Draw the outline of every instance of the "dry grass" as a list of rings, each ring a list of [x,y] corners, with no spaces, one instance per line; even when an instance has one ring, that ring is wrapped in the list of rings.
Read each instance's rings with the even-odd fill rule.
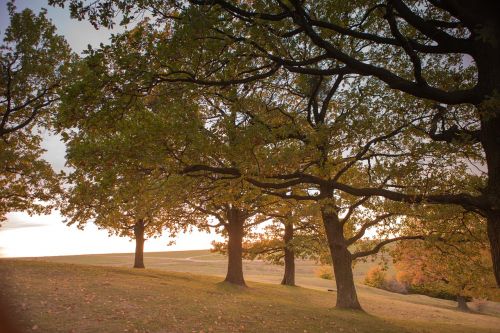
[[[406,302],[386,294],[368,293],[361,287],[361,300],[368,313],[334,310],[334,293],[259,283],[249,283],[250,288],[243,289],[219,283],[220,278],[186,273],[175,273],[151,269],[141,270],[56,263],[43,261],[0,260],[1,296],[9,301],[17,324],[28,332],[231,332],[495,332],[500,325],[500,318],[482,315],[464,314],[452,309]]]

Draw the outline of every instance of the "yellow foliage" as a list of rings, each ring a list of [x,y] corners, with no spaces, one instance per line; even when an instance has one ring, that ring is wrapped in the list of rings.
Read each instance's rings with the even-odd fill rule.
[[[334,278],[334,273],[332,267],[329,265],[324,265],[322,266],[321,266],[315,270],[315,275],[320,278],[329,280],[333,280]]]
[[[386,271],[384,270],[379,266],[375,266],[368,271],[365,278],[365,284],[372,287],[379,288],[383,288],[385,284],[386,276]]]

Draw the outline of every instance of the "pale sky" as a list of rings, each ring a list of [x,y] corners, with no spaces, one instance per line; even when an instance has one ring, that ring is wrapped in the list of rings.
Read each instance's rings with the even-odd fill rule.
[[[0,228],[0,257],[49,256],[55,255],[101,253],[134,252],[135,244],[128,239],[115,236],[109,236],[106,230],[99,230],[90,222],[83,232],[75,227],[68,227],[63,222],[63,217],[57,212],[47,215],[31,217],[21,212],[13,212],[8,215],[8,220]],[[70,19],[68,10],[49,7],[46,0],[16,0],[17,9],[21,10],[28,7],[37,12],[43,7],[48,9],[48,14],[57,28],[59,34],[64,36],[75,52],[80,53],[89,44],[96,47],[101,43],[106,43],[111,34],[110,30],[102,29],[97,31],[86,21],[79,21]],[[209,249],[213,240],[221,240],[221,237],[213,233],[209,234],[197,232],[182,234],[176,238],[176,244],[166,247],[169,240],[168,235],[146,241],[145,246],[145,251],[157,251],[199,249]],[[65,163],[65,146],[57,136],[47,134],[42,145],[46,151],[44,158],[51,163],[56,171],[62,170]],[[6,7],[7,0],[0,0],[0,37],[9,23],[8,13]],[[118,28],[113,32],[119,32]]]

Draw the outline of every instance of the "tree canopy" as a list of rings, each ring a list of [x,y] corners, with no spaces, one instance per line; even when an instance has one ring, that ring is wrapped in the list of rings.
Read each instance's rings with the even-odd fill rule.
[[[228,253],[227,282],[244,285],[242,258],[252,228],[270,218],[280,219],[284,228],[273,225],[265,229],[267,233],[249,246],[262,254],[277,246],[291,265],[294,255],[324,256],[324,249],[315,248],[312,255],[297,242],[320,237],[325,242],[335,274],[338,307],[360,309],[351,268],[355,261],[377,253],[386,245],[401,241],[422,240],[395,246],[407,259],[416,254],[437,272],[446,271],[448,286],[459,280],[459,250],[447,266],[437,262],[440,241],[451,243],[450,252],[462,248],[476,259],[490,249],[496,281],[500,285],[500,147],[498,139],[500,116],[498,105],[500,47],[495,38],[500,30],[495,14],[499,5],[489,1],[477,6],[461,0],[437,1],[239,1],[212,0],[208,1],[49,0],[49,5],[68,6],[74,18],[89,20],[96,27],[134,22],[133,27],[111,37],[110,44],[88,49],[77,59],[42,11],[37,17],[29,9],[17,14],[10,3],[11,26],[7,29],[1,50],[2,78],[0,145],[3,165],[0,213],[17,208],[37,213],[51,208],[39,200],[49,200],[58,189],[57,179],[49,165],[40,159],[41,128],[57,129],[67,145],[68,164],[71,168],[61,206],[70,223],[84,224],[91,221],[113,233],[137,238],[139,251],[145,237],[194,228],[217,231],[227,236],[227,243],[217,248]],[[481,247],[454,235],[459,231],[465,233],[472,228],[482,239]],[[457,224],[459,214],[467,217],[467,223]],[[284,281],[295,284],[290,274],[285,273]]]
[[[388,86],[413,98],[428,102],[421,108],[408,108],[407,114],[421,115],[422,109],[433,114],[424,127],[431,145],[433,141],[470,146],[477,151],[480,146],[488,169],[486,182],[473,191],[410,192],[404,189],[368,187],[353,187],[348,184],[336,182],[332,185],[357,196],[376,195],[398,201],[443,203],[460,205],[487,217],[489,238],[497,280],[500,281],[500,228],[498,208],[499,165],[497,133],[499,127],[498,100],[499,75],[492,69],[492,64],[497,64],[500,52],[496,38],[500,27],[493,13],[498,12],[498,3],[489,0],[479,6],[460,0],[440,2],[432,1],[405,2],[401,0],[373,1],[356,1],[332,3],[323,1],[254,1],[250,3],[234,1],[142,1],[131,6],[127,1],[106,0],[89,3],[69,0],[52,0],[51,4],[61,6],[68,2],[73,16],[80,19],[87,18],[95,25],[112,26],[118,13],[123,19],[121,23],[126,23],[146,11],[152,14],[156,26],[166,27],[183,41],[181,51],[175,54],[175,65],[164,66],[161,71],[150,72],[155,82],[193,82],[201,85],[222,86],[246,83],[271,77],[279,71],[307,74],[320,79],[348,73],[375,78]],[[180,42],[172,36],[172,41]]]
[[[26,211],[30,213],[45,213],[50,211],[55,195],[60,191],[57,177],[49,164],[41,158],[44,151],[40,146],[44,131],[52,126],[50,119],[56,107],[68,63],[72,57],[69,47],[63,37],[56,34],[55,27],[46,16],[46,10],[42,11],[37,15],[28,9],[18,12],[13,4],[9,2],[8,7],[10,24],[5,31],[0,49],[0,185],[0,220],[4,220],[6,213],[13,211]]]

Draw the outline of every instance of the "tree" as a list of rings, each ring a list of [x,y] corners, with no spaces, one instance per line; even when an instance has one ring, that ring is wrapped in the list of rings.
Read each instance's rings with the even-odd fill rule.
[[[164,158],[161,170],[155,170],[152,166],[148,148],[155,144],[144,135],[155,127],[160,117],[151,114],[148,110],[142,109],[143,105],[139,102],[129,106],[135,111],[108,125],[114,129],[109,132],[95,130],[94,124],[85,126],[83,124],[75,130],[75,122],[70,128],[61,128],[67,147],[67,164],[72,170],[67,179],[67,188],[62,204],[62,214],[68,217],[68,224],[77,224],[80,229],[91,221],[100,228],[106,229],[112,234],[135,239],[136,244],[134,268],[144,268],[143,256],[144,244],[146,238],[160,236],[166,229],[174,236],[178,231],[187,229],[185,225],[174,222],[177,206],[182,204],[183,197],[178,194],[183,185],[175,176],[175,163]],[[104,125],[107,121],[103,121],[97,124]],[[138,127],[137,119],[142,119]],[[94,121],[100,116],[96,114]],[[155,152],[160,153],[156,146]]]
[[[135,250],[134,268],[145,268],[144,261],[144,244],[147,238],[161,235],[168,228],[161,214],[164,208],[152,207],[157,201],[151,201],[151,198],[146,199],[144,193],[136,194],[127,196],[126,202],[109,202],[112,201],[117,201],[117,195],[104,198],[98,196],[99,190],[96,186],[83,189],[86,185],[79,183],[71,194],[68,194],[70,203],[62,211],[64,215],[68,217],[68,225],[77,224],[79,228],[83,228],[85,224],[91,221],[101,229],[109,230],[109,234],[116,234],[122,237],[129,237],[135,240],[136,245]],[[81,196],[84,193],[90,195],[86,203]],[[93,208],[93,213],[87,212]],[[131,201],[137,201],[133,205]],[[84,214],[82,210],[87,210]],[[142,198],[143,202],[139,202]]]
[[[261,214],[263,207],[272,204],[267,197],[257,192],[241,179],[193,174],[189,175],[182,174],[183,188],[177,191],[185,199],[178,207],[174,223],[188,225],[203,231],[214,230],[225,237],[227,241],[220,243],[213,243],[215,250],[227,255],[227,268],[224,282],[239,286],[246,287],[243,270],[243,250],[244,239],[253,228],[263,222]],[[210,150],[206,151],[201,150],[196,153],[204,157]],[[211,158],[217,158],[214,153]]]
[[[253,233],[248,236],[248,241],[243,244],[244,252],[244,257],[252,260],[259,259],[275,264],[284,265],[284,271],[281,283],[283,285],[295,286],[295,258],[312,259],[321,259],[327,251],[328,252],[321,226],[314,222],[319,219],[318,211],[300,202],[290,200],[286,201],[279,202],[271,209],[266,209],[264,216],[270,218],[269,224],[264,226],[264,230],[258,231]]]
[[[238,176],[226,175],[208,174],[201,170],[197,170],[195,166],[206,161],[244,167],[253,162],[253,157],[248,154],[247,145],[256,145],[245,138],[245,132],[249,124],[245,120],[240,108],[244,100],[240,99],[234,91],[215,93],[203,90],[198,101],[200,108],[200,118],[204,120],[203,126],[199,128],[199,135],[205,137],[205,144],[198,146],[196,153],[197,157],[183,160],[184,167],[182,173],[187,177],[194,179],[199,183],[189,189],[189,199],[186,205],[192,209],[212,217],[218,222],[214,225],[207,224],[227,237],[227,242],[223,244],[215,244],[215,249],[228,255],[228,266],[225,282],[242,286],[246,286],[243,274],[243,239],[251,229],[265,220],[265,213],[268,208],[273,206],[279,199],[269,197],[249,184]],[[203,220],[191,223],[205,229],[208,221]]]
[[[82,227],[90,221],[113,234],[136,239],[135,267],[144,268],[143,255],[144,243],[147,238],[159,236],[167,229],[172,235],[185,230],[190,226],[175,221],[186,198],[181,195],[186,184],[178,174],[180,169],[177,154],[190,149],[185,142],[180,139],[184,130],[190,131],[190,126],[197,128],[198,124],[192,121],[196,111],[186,98],[182,98],[183,90],[178,90],[160,103],[155,91],[141,90],[128,72],[119,70],[119,62],[134,59],[123,53],[114,53],[110,47],[96,50],[88,49],[84,58],[72,64],[69,83],[62,92],[55,125],[67,146],[67,162],[71,170],[67,179],[67,188],[61,204],[63,214],[68,217],[67,222]],[[127,46],[131,46],[127,38],[140,38],[140,28],[122,37]]]
[[[50,202],[60,191],[57,177],[49,164],[41,158],[44,150],[40,147],[43,130],[51,127],[49,117],[59,99],[58,92],[62,85],[66,66],[72,57],[70,49],[63,37],[56,34],[55,28],[46,15],[45,9],[37,15],[28,9],[16,13],[13,3],[7,3],[10,19],[10,24],[5,31],[0,51],[0,213],[0,221],[5,220],[5,214],[11,211],[26,211],[31,214],[49,212],[53,206]]]
[[[0,139],[0,159],[1,163],[0,184],[0,223],[6,219],[6,214],[13,211],[25,211],[31,214],[40,214],[50,212],[53,207],[51,202],[60,191],[59,183],[53,170],[47,162],[41,159],[44,150],[39,147],[40,137],[34,138],[30,135],[23,133],[17,133],[9,138],[8,143]]]
[[[205,221],[199,221],[195,225],[206,230],[207,226],[214,229],[228,238],[226,243],[214,243],[214,250],[227,255],[228,260],[226,276],[224,282],[244,287],[246,287],[243,271],[243,240],[249,230],[253,227],[262,222],[254,215],[258,215],[259,198],[255,201],[249,198],[245,199],[241,196],[232,200],[227,200],[227,193],[224,200],[212,198],[199,205],[197,204],[189,203],[194,209],[203,213],[215,219],[217,223],[213,224]]]
[[[171,156],[184,166],[182,173],[215,181],[232,181],[239,186],[228,186],[233,194],[221,204],[233,204],[241,194],[239,188],[247,188],[241,180],[259,189],[261,193],[284,199],[293,199],[315,202],[321,213],[337,280],[338,294],[337,303],[339,307],[360,308],[352,275],[352,260],[375,253],[388,243],[423,236],[422,234],[388,237],[397,234],[398,214],[383,212],[390,206],[381,199],[368,195],[358,200],[341,189],[337,189],[334,184],[347,179],[351,185],[376,184],[380,187],[412,187],[424,181],[428,189],[436,185],[428,176],[426,163],[421,163],[419,157],[424,155],[431,163],[434,176],[444,173],[448,161],[414,148],[421,142],[421,135],[410,130],[429,116],[413,117],[400,113],[385,112],[374,116],[385,125],[373,128],[368,106],[383,111],[391,107],[393,99],[391,93],[378,90],[374,81],[359,79],[359,83],[342,71],[335,79],[316,80],[308,75],[291,75],[241,87],[229,87],[224,90],[190,88],[173,106],[188,98],[197,106],[192,109],[162,112],[155,131],[150,131],[156,139],[150,137],[140,152],[155,157],[148,162],[160,171],[165,156]],[[142,99],[150,101],[153,114],[160,114],[161,107],[167,105],[167,91],[172,95],[171,85],[157,80],[155,70],[170,62],[171,50],[155,47],[165,32],[155,30],[149,25],[141,25],[131,33],[116,37],[110,46],[97,51],[91,50],[84,72],[89,79],[75,81],[75,85],[68,90],[70,112],[62,112],[62,117],[74,122],[76,112],[79,124],[99,129],[125,116],[131,105]],[[363,237],[367,229],[385,225],[389,232],[373,248],[352,253],[348,248]],[[341,83],[345,78],[357,84],[351,85],[370,92],[376,91],[379,95],[371,99]],[[451,186],[463,184],[462,173],[458,173],[449,180]],[[163,145],[166,149],[158,154],[158,148],[150,142],[163,142],[167,137],[173,141]],[[407,139],[404,151],[396,139],[403,134]],[[161,129],[165,121],[183,126],[171,126],[169,131]],[[88,105],[81,110],[75,107],[79,102]],[[237,250],[235,262],[241,263],[241,256]],[[238,284],[244,280],[238,268]],[[165,137],[156,138],[156,131]],[[353,123],[358,130],[352,134]]]
[[[469,311],[466,301],[468,297],[498,297],[495,286],[494,276],[491,271],[491,260],[487,243],[484,220],[478,223],[473,216],[464,212],[462,216],[458,216],[450,223],[454,229],[448,228],[452,232],[444,233],[446,237],[425,242],[407,242],[399,244],[391,251],[397,271],[397,279],[406,286],[411,292],[428,294],[432,296],[442,294],[454,296],[457,301],[459,310]]]
[[[0,135],[3,139],[8,139],[9,135],[21,131],[29,131],[35,124],[40,126],[48,121],[49,111],[59,99],[58,91],[61,87],[66,65],[71,58],[71,51],[63,37],[56,34],[55,27],[46,16],[46,10],[42,10],[37,16],[30,9],[26,9],[21,12],[16,12],[13,3],[9,2],[7,5],[10,17],[10,26],[6,29],[0,50],[2,89]]]
[[[416,227],[411,234],[401,235],[400,231],[407,227],[408,218],[416,214],[414,209],[371,195],[361,197],[353,196],[341,188],[337,188],[332,184],[344,182],[356,187],[376,184],[380,188],[422,188],[423,183],[427,191],[434,189],[445,178],[449,188],[460,188],[467,185],[469,176],[464,165],[464,161],[445,158],[437,150],[433,154],[420,148],[423,134],[414,130],[426,116],[412,118],[404,113],[384,112],[391,109],[394,99],[390,92],[377,90],[375,81],[363,81],[358,84],[353,78],[345,77],[351,81],[350,86],[341,85],[345,75],[339,74],[335,80],[316,81],[309,76],[293,75],[280,79],[278,89],[274,81],[264,82],[254,95],[250,94],[238,103],[239,111],[250,124],[239,136],[239,151],[252,153],[254,160],[252,164],[229,165],[218,162],[211,165],[196,165],[187,167],[186,172],[202,172],[242,178],[269,195],[281,198],[313,202],[320,213],[331,256],[337,285],[337,307],[360,309],[352,274],[352,263],[357,259],[377,253],[385,245],[402,240],[426,238],[426,234]],[[370,228],[380,230],[378,241],[366,250],[356,246],[362,239]],[[451,164],[457,167],[457,172],[451,177],[445,168]],[[365,91],[378,93],[376,98],[366,97]],[[372,126],[374,119],[379,120],[382,125],[376,128]],[[372,110],[380,110],[373,117],[368,113]],[[352,132],[354,126],[358,131]]]
[[[69,177],[68,185],[72,188],[66,192],[61,211],[67,218],[68,225],[76,224],[79,228],[83,228],[87,223],[92,222],[99,228],[108,230],[110,235],[114,234],[124,237],[129,237],[135,240],[135,253],[134,268],[145,268],[144,261],[144,243],[148,238],[160,236],[166,229],[175,235],[175,231],[182,228],[178,225],[172,226],[166,215],[170,213],[169,207],[173,200],[166,202],[160,199],[165,197],[166,192],[158,193],[152,183],[151,177],[136,171],[133,176],[120,174],[112,175],[116,170],[107,170],[104,176],[95,173],[81,163],[82,159],[88,160],[89,156],[81,156],[76,157],[70,152],[68,156],[68,164],[75,169]],[[121,163],[115,159],[113,163]]]
[[[498,90],[500,85],[498,73],[490,70],[492,63],[498,63],[500,48],[494,37],[499,34],[500,26],[492,13],[498,10],[498,4],[492,1],[476,7],[465,1],[453,1],[442,3],[431,1],[425,3],[408,5],[401,1],[388,1],[382,4],[348,5],[336,12],[322,15],[321,8],[329,5],[316,2],[310,7],[298,1],[291,1],[289,5],[270,5],[266,12],[279,13],[267,18],[250,11],[219,1],[219,6],[236,17],[247,19],[257,28],[261,23],[253,18],[258,17],[271,24],[275,19],[292,21],[295,29],[292,33],[303,34],[324,53],[317,59],[311,58],[294,63],[293,59],[271,55],[270,60],[295,69],[307,69],[322,64],[325,59],[334,59],[343,63],[351,70],[364,75],[374,76],[393,88],[419,98],[423,98],[446,104],[446,111],[456,115],[453,105],[471,104],[475,105],[475,115],[480,127],[468,129],[464,118],[449,127],[443,126],[440,136],[431,128],[430,137],[435,140],[450,142],[454,140],[472,144],[480,144],[484,151],[488,168],[488,181],[480,194],[469,198],[468,193],[452,194],[447,197],[426,197],[427,201],[453,203],[477,210],[488,219],[488,231],[497,282],[500,286],[500,214],[498,210],[500,177],[497,173],[500,168],[499,147],[496,133],[500,127],[500,116],[498,110]],[[382,61],[366,63],[364,52],[354,54],[337,42],[337,36],[350,38],[357,42],[369,42],[374,54],[399,54],[406,57],[402,65],[396,62],[393,66]],[[405,193],[372,189],[349,189],[352,194],[363,194],[374,193],[398,200],[408,200]],[[448,76],[460,74],[454,83],[443,81],[433,82],[435,64],[442,64],[444,60]],[[469,69],[459,73],[462,54],[467,54],[474,60]],[[276,37],[282,40],[289,37],[273,33],[273,29],[267,29]],[[320,75],[328,75],[329,69],[314,72]],[[443,113],[435,118],[443,118]],[[334,17],[343,18],[337,21]],[[474,75],[468,73],[472,70]]]
[[[379,48],[344,41],[343,35],[331,33],[324,35],[345,52],[370,60],[370,66],[358,66],[332,50],[326,43],[319,43],[304,26],[305,10],[299,11],[300,4],[294,2],[268,14],[255,13],[224,2],[217,2],[220,6],[177,6],[171,3],[142,3],[137,7],[121,7],[122,2],[109,1],[107,7],[113,13],[113,2],[122,10],[142,10],[144,5],[168,20],[171,12],[176,18],[158,33],[156,22],[142,40],[143,54],[148,54],[147,61],[139,63],[138,75],[145,68],[146,87],[174,82],[190,82],[205,86],[231,87],[238,93],[245,92],[250,81],[264,82],[263,87],[278,87],[284,82],[294,109],[280,102],[281,95],[266,90],[271,103],[260,103],[246,99],[252,107],[262,105],[258,113],[249,108],[236,114],[252,124],[237,152],[254,152],[248,143],[261,142],[256,166],[248,161],[235,165],[232,160],[203,160],[200,164],[187,167],[186,172],[218,173],[228,177],[242,178],[267,193],[278,197],[314,201],[320,207],[332,257],[339,291],[337,301],[339,307],[360,308],[353,283],[351,266],[353,259],[374,253],[390,242],[424,236],[420,234],[388,237],[371,249],[352,254],[347,247],[362,237],[367,229],[378,224],[385,201],[375,196],[408,203],[428,202],[457,204],[482,213],[481,194],[476,185],[482,182],[465,171],[466,163],[454,148],[451,155],[442,154],[447,149],[424,140],[443,134],[449,121],[441,115],[437,118],[428,101],[418,101],[417,113],[409,113],[389,102],[396,100],[409,108],[416,100],[398,92],[377,89],[373,80],[362,77],[352,84],[357,76],[377,76],[375,72],[362,72],[377,61],[394,69],[400,83],[404,83],[405,66],[387,55],[396,55],[407,50],[381,52]],[[448,89],[450,76],[443,67],[463,72],[467,79],[474,76],[471,70],[461,71],[460,57],[452,56],[444,61],[428,61],[426,70],[437,73],[434,83]],[[347,98],[332,99],[337,92],[345,93],[342,82],[345,78],[351,86],[369,86],[365,93],[354,101],[367,96],[361,107],[355,106],[352,113]],[[76,6],[72,9],[83,14],[88,10],[98,20],[108,16],[92,7]],[[357,220],[350,220],[350,211],[366,212],[367,206],[370,213]],[[287,194],[293,186],[305,191],[307,195],[299,196]],[[470,117],[470,108],[460,107],[453,113]],[[336,14],[345,8],[328,7],[327,15]],[[258,2],[251,5],[258,9],[273,6]],[[352,222],[346,231],[356,232],[352,238],[344,230],[347,220]],[[165,41],[165,35],[171,45],[182,46],[173,52]],[[389,228],[385,236],[397,235]],[[432,129],[426,133],[425,119]],[[448,172],[453,167],[459,172],[453,175]],[[438,122],[442,125],[442,133],[437,133]],[[368,105],[377,111],[370,115]],[[474,154],[475,160],[481,160],[480,154]],[[263,29],[262,21],[270,24]],[[334,102],[340,103],[339,113]],[[338,135],[345,130],[350,135]],[[351,195],[362,198],[357,202]],[[317,9],[311,5],[306,11]],[[347,131],[352,126],[357,132]],[[408,89],[399,87],[406,94]],[[374,121],[381,126],[373,127]]]
[[[293,72],[305,73],[321,78],[338,74],[340,69],[337,65],[342,64],[344,69],[359,75],[375,77],[389,87],[419,99],[430,101],[427,109],[435,111],[435,117],[428,123],[426,132],[431,140],[482,148],[488,171],[487,182],[477,191],[424,193],[373,187],[356,188],[336,181],[330,185],[356,195],[380,195],[395,201],[453,204],[475,211],[487,218],[489,239],[496,281],[500,286],[500,213],[498,208],[500,199],[500,144],[496,138],[500,123],[498,102],[500,45],[497,41],[500,29],[496,15],[500,5],[494,1],[486,1],[479,5],[463,0],[406,2],[402,0],[370,1],[332,3],[328,1],[258,1],[244,3],[221,0],[191,1],[189,6],[183,6],[183,2],[170,1],[166,2],[146,1],[133,6],[123,0],[105,0],[87,4],[78,1],[52,0],[52,4],[62,5],[68,1],[73,15],[81,19],[87,15],[94,24],[112,25],[116,12],[122,12],[125,23],[139,12],[147,9],[161,20],[185,21],[187,26],[193,17],[204,21],[206,34],[213,40],[225,40],[225,46],[235,50],[232,56],[216,61],[205,71],[175,71],[182,76],[168,76],[169,80],[190,81],[202,84],[238,84],[271,76],[280,68]],[[220,74],[232,66],[231,61],[239,62],[243,54],[253,54],[256,61],[243,63],[237,76],[228,77]],[[474,124],[463,118],[461,110],[473,104]],[[305,45],[309,52],[294,52],[295,45]],[[407,112],[421,113],[419,108]],[[437,123],[443,124],[438,132]],[[254,52],[239,52],[246,49]],[[214,20],[217,15],[222,19]]]
[[[163,223],[171,229],[193,227],[206,230],[212,227],[228,235],[228,269],[226,282],[245,286],[242,268],[242,241],[246,230],[256,222],[250,219],[258,213],[257,206],[263,202],[261,193],[253,193],[240,180],[220,179],[194,175],[181,175],[186,165],[207,160],[222,160],[236,163],[238,154],[231,142],[237,139],[238,125],[236,111],[206,106],[217,101],[204,95],[189,85],[182,87],[156,84],[148,80],[147,71],[156,64],[144,56],[143,42],[159,36],[148,30],[145,22],[131,31],[115,36],[111,45],[95,50],[89,49],[84,59],[74,67],[72,84],[66,88],[58,115],[58,126],[70,148],[68,157],[76,170],[73,177],[73,183],[83,186],[84,192],[90,192],[85,188],[91,185],[90,200],[100,200],[91,193],[104,191],[103,197],[109,206],[92,207],[92,213],[77,217],[84,223],[91,218],[113,230],[144,219],[147,213],[155,214],[160,211]],[[68,211],[70,215],[79,214],[78,209],[86,209],[86,203],[75,193],[76,212]],[[207,126],[222,133],[220,137],[207,135]],[[219,222],[213,226],[207,219],[209,215]],[[174,191],[170,189],[172,176],[177,183]],[[152,197],[147,195],[151,202],[143,198],[146,192],[157,193]],[[219,117],[213,117],[212,112],[222,113]]]

